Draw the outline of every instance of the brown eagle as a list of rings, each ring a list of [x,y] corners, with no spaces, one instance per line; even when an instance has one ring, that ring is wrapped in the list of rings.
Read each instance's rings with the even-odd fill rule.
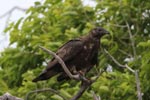
[[[69,41],[59,48],[57,52],[56,53],[65,63],[67,67],[70,71],[72,74],[76,74],[76,73],[81,71],[82,73],[86,74],[92,67],[98,63],[98,53],[100,46],[100,40],[103,35],[110,33],[104,29],[100,27],[96,27],[90,31],[88,35],[81,37],[77,39],[74,39]],[[66,80],[70,79],[69,78],[62,68],[60,64],[58,63],[57,59],[54,58],[50,61],[49,61],[48,65],[44,71],[37,77],[34,80],[33,78],[33,82],[42,81],[42,80],[46,80],[54,76],[59,74],[59,76],[57,78],[58,81]]]

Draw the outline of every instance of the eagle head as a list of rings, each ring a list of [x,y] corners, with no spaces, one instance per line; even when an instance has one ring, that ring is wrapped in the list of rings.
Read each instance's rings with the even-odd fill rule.
[[[90,31],[90,34],[93,36],[91,37],[100,38],[104,35],[107,34],[109,34],[109,32],[103,28],[99,27],[97,27],[93,29]]]

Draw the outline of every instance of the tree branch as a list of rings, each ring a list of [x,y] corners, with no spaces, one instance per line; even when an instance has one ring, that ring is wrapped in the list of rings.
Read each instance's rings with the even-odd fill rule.
[[[56,58],[57,60],[61,65],[67,75],[72,79],[80,80],[79,77],[79,75],[72,75],[72,74],[67,67],[64,62],[60,57],[56,55],[57,54],[41,46],[39,46],[42,50],[46,52]]]
[[[109,55],[109,56],[114,62],[116,64],[120,67],[122,68],[126,68],[126,66],[119,63],[106,49],[104,49],[104,52]]]
[[[94,80],[91,80],[87,82],[88,81],[83,81],[82,79],[81,87],[79,91],[77,93],[71,100],[75,100],[79,99],[86,90],[95,82],[104,71],[100,71]]]
[[[120,67],[123,68],[127,68],[130,72],[134,73],[135,77],[135,79],[137,90],[137,94],[138,100],[142,100],[142,94],[140,86],[140,82],[137,70],[134,70],[126,64],[124,65],[120,64],[108,51],[104,49],[105,53],[109,55],[109,56],[114,62],[116,64]]]
[[[92,82],[89,83],[82,81],[80,90],[79,90],[75,96],[71,99],[69,100],[78,100],[87,89],[91,86]]]

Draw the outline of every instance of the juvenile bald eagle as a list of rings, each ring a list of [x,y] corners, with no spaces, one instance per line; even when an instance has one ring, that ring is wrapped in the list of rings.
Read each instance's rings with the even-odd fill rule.
[[[67,67],[70,71],[72,74],[76,74],[77,72],[82,71],[84,74],[88,72],[92,67],[98,63],[98,53],[100,46],[100,40],[103,35],[110,33],[104,29],[100,27],[96,27],[90,31],[88,35],[81,37],[80,38],[71,40],[67,42],[58,49],[56,53],[65,63]],[[50,61],[49,61],[48,65],[44,71],[37,77],[34,80],[33,78],[33,82],[35,82],[39,81],[46,80],[58,74],[60,75],[57,78],[58,81],[63,81],[61,80],[69,79],[69,78],[62,68],[60,64],[58,63],[57,59],[54,58]]]

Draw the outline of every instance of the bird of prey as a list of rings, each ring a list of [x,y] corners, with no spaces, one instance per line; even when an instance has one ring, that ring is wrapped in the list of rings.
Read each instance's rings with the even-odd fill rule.
[[[109,34],[109,32],[105,30],[106,29],[100,27],[96,27],[90,31],[88,35],[80,37],[81,38],[74,39],[67,42],[58,49],[56,53],[64,62],[72,74],[76,74],[76,73],[81,71],[82,73],[86,74],[93,66],[97,65],[98,61],[98,53],[100,46],[100,41],[101,37],[105,35],[105,34]],[[58,81],[66,80],[70,79],[64,71],[62,67],[57,60],[57,59],[54,58],[50,61],[49,61],[48,65],[44,71],[37,77],[34,80],[33,78],[33,82],[42,81],[42,80],[46,80],[56,75],[60,75],[57,78]]]

